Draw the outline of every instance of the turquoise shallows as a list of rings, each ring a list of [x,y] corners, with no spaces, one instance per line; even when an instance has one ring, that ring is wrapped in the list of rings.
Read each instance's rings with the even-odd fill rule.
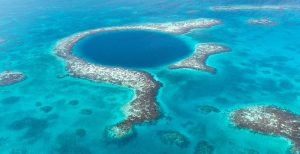
[[[295,10],[241,11],[225,11],[215,12],[207,10],[209,6],[246,4],[259,5],[299,5],[299,0],[246,0],[210,0],[150,0],[146,1],[130,0],[74,0],[70,1],[54,0],[0,0],[0,38],[7,41],[0,43],[0,70],[15,70],[24,72],[27,76],[26,80],[17,84],[5,87],[0,87],[0,154],[22,153],[33,154],[160,154],[193,154],[197,143],[204,140],[214,147],[214,154],[246,154],[258,152],[262,154],[286,154],[290,147],[290,143],[281,137],[264,135],[245,130],[238,129],[231,124],[227,116],[232,109],[256,104],[277,105],[300,114],[300,50],[300,11]],[[207,17],[223,20],[224,24],[208,29],[193,30],[185,35],[200,43],[218,43],[226,45],[232,49],[230,52],[210,57],[207,62],[218,70],[215,76],[209,73],[186,70],[168,70],[165,65],[154,68],[142,68],[155,76],[163,85],[157,97],[163,115],[156,123],[138,125],[135,129],[137,133],[134,137],[121,143],[109,143],[104,136],[105,128],[119,122],[123,117],[121,106],[132,99],[132,90],[117,86],[84,80],[69,76],[62,78],[56,77],[62,74],[66,74],[64,61],[55,55],[53,49],[57,41],[78,32],[104,27],[133,25],[193,19]],[[161,131],[177,131],[186,136],[190,141],[189,146],[182,148],[162,142],[158,134]],[[246,21],[255,18],[270,18],[280,24],[270,26],[258,25],[249,25]],[[199,111],[198,105],[210,105],[218,108],[222,112],[205,114]],[[47,111],[47,106],[51,106],[53,110]]]

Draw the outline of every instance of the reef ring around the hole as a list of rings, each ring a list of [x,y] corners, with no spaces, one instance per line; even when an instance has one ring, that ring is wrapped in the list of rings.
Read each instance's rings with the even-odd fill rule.
[[[160,114],[158,105],[156,99],[158,93],[158,89],[161,87],[161,83],[155,79],[152,75],[144,71],[139,71],[118,67],[110,67],[99,65],[97,65],[87,62],[72,54],[73,47],[80,39],[93,34],[107,31],[124,30],[150,30],[176,34],[181,34],[189,32],[191,30],[201,28],[208,28],[223,23],[219,20],[202,18],[202,19],[189,20],[176,22],[149,24],[138,26],[123,26],[103,28],[95,29],[77,33],[61,40],[57,43],[54,50],[59,57],[63,58],[67,65],[66,68],[70,75],[80,78],[82,78],[98,82],[105,82],[119,85],[133,89],[135,93],[134,99],[122,107],[125,117],[125,119],[114,125],[107,128],[106,133],[107,138],[112,139],[125,139],[133,134],[134,125],[145,122],[153,121],[158,118]]]

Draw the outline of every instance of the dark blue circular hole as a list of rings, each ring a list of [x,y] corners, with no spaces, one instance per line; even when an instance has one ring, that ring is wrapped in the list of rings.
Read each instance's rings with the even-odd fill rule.
[[[156,67],[173,63],[189,55],[193,50],[181,39],[173,35],[159,32],[139,30],[123,30],[121,31],[116,31],[104,32],[92,35],[85,38],[81,40],[75,45],[75,49],[74,54],[87,61],[98,64],[109,66],[114,66],[130,68],[143,68]]]

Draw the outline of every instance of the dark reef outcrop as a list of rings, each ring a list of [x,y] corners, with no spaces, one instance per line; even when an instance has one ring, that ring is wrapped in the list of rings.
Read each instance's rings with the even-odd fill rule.
[[[210,105],[199,105],[198,107],[197,105],[197,110],[201,112],[202,113],[206,114],[213,113],[219,113],[220,111],[218,108]]]
[[[206,65],[206,61],[209,56],[220,53],[229,51],[230,49],[227,47],[223,45],[214,44],[210,43],[211,44],[198,44],[196,45],[194,53],[189,57],[183,60],[169,66],[169,69],[174,69],[185,68],[197,70],[206,71],[211,73],[215,73],[216,71],[216,69],[212,67]]]
[[[216,11],[235,11],[252,10],[287,10],[296,9],[300,9],[300,6],[298,5],[230,5],[226,6],[215,6],[210,8],[211,10]]]
[[[256,25],[274,25],[278,23],[267,18],[261,18],[259,19],[250,19],[246,22],[249,24]]]
[[[200,141],[199,141],[196,146],[195,149],[194,154],[212,154],[214,150],[214,147],[206,141],[204,140]]]
[[[0,75],[0,86],[2,86],[11,85],[19,82],[25,79],[26,77],[23,73],[19,72],[11,71],[3,71],[5,72],[1,72]]]
[[[189,146],[190,142],[188,138],[184,135],[177,131],[160,131],[159,130],[158,135],[163,143],[173,145],[175,145],[179,147],[184,148],[188,146]]]
[[[281,136],[287,138],[292,141],[293,145],[292,152],[296,153],[300,153],[300,116],[295,114],[294,113],[278,107],[272,106],[253,106],[239,109],[231,112],[230,117],[232,121],[237,127],[249,129],[255,132],[271,135]]]

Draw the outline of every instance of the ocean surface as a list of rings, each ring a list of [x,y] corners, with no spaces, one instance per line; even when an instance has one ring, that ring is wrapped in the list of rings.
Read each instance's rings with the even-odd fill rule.
[[[273,0],[266,1],[256,0],[229,0],[225,1],[215,0],[158,0],[148,1],[128,0],[124,1],[118,0],[71,0],[67,1],[57,0],[0,0],[0,38],[7,41],[0,43],[0,71],[9,70],[23,71],[27,76],[26,80],[15,85],[0,87],[0,153],[7,154],[138,154],[191,154],[195,152],[196,144],[201,141],[205,141],[214,147],[213,153],[220,154],[249,154],[255,151],[261,154],[288,154],[291,146],[290,142],[285,138],[260,134],[236,128],[229,120],[228,115],[232,110],[245,106],[256,105],[276,105],[300,114],[300,41],[300,10],[238,11],[209,11],[209,6],[246,4],[261,5],[279,5],[283,4],[300,5],[300,0],[289,0],[285,1]],[[120,108],[133,97],[133,92],[126,88],[110,84],[93,82],[68,76],[64,78],[58,78],[62,74],[66,74],[64,61],[54,54],[53,48],[58,40],[78,32],[94,28],[127,25],[161,22],[168,22],[193,19],[199,18],[213,18],[222,20],[224,24],[208,29],[195,30],[185,34],[183,39],[192,45],[196,42],[201,43],[218,43],[223,44],[231,48],[231,52],[215,55],[209,58],[207,63],[217,69],[217,74],[188,70],[168,70],[166,66],[146,68],[139,68],[150,73],[163,84],[157,97],[163,116],[155,122],[143,124],[136,126],[136,135],[125,142],[119,143],[108,142],[104,136],[104,129],[118,122],[123,118]],[[158,131],[177,131],[186,136],[191,144],[184,148],[162,142]],[[270,26],[246,24],[248,19],[264,17],[275,20],[278,24]],[[204,114],[197,109],[199,105],[210,105],[220,109],[219,113]]]
[[[83,39],[76,43],[74,50],[74,54],[81,58],[96,64],[99,64],[109,66],[115,66],[135,69],[136,68],[142,68],[159,67],[165,65],[169,65],[190,55],[193,53],[194,46],[192,46],[190,42],[185,42],[185,38],[179,38],[178,36],[160,32],[140,30],[124,30],[120,31],[116,31],[100,33],[92,35]]]

